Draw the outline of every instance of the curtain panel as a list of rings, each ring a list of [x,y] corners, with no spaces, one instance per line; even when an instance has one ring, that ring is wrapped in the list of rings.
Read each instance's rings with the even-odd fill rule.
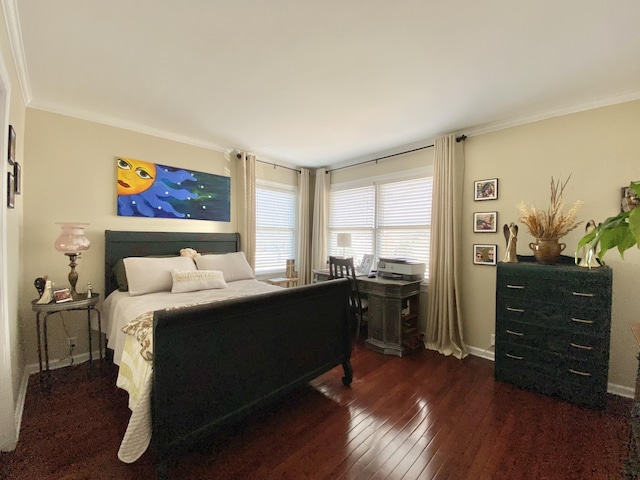
[[[463,179],[464,171],[464,142],[456,142],[455,134],[435,139],[432,214],[432,223],[430,249],[429,276],[426,347],[446,355],[452,355],[461,359],[467,355],[461,323],[460,279],[461,261]]]

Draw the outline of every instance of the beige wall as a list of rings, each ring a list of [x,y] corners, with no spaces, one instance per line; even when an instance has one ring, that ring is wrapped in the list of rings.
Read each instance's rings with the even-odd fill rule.
[[[521,202],[543,208],[548,207],[551,177],[562,180],[572,175],[563,197],[567,208],[577,199],[584,202],[579,218],[585,221],[592,219],[600,221],[619,212],[619,189],[640,177],[640,102],[636,101],[554,118],[467,139],[465,147],[466,161],[464,199],[463,251],[466,257],[463,262],[462,305],[465,343],[481,351],[488,348],[495,325],[495,267],[472,265],[472,244],[477,243],[498,244],[498,260],[502,259],[505,249],[505,240],[501,232],[503,224],[518,221],[517,205]],[[615,250],[606,254],[605,260],[613,270],[613,289],[612,326],[609,383],[630,387],[634,385],[637,349],[629,329],[629,322],[639,321],[640,301],[638,286],[640,279],[640,252],[635,248],[626,253],[624,262]],[[498,211],[498,234],[472,233],[472,213],[479,211]],[[473,202],[473,181],[496,177],[500,180],[498,200]],[[520,222],[518,255],[532,255],[528,245],[533,239]],[[583,231],[584,224],[563,239],[567,246],[564,253],[572,256]]]
[[[37,363],[37,353],[34,316],[29,303],[37,294],[33,284],[34,279],[45,274],[60,286],[68,284],[68,258],[54,250],[53,245],[61,229],[54,222],[85,222],[90,224],[86,231],[92,245],[78,262],[78,290],[83,291],[90,280],[97,292],[104,292],[104,230],[184,231],[205,232],[237,232],[237,202],[233,197],[236,193],[235,159],[227,159],[223,153],[70,117],[33,109],[27,109],[25,154],[31,165],[24,177],[24,248],[26,253],[21,283],[20,312],[27,364]],[[116,203],[116,156],[122,156],[219,175],[231,176],[231,222],[173,219],[159,219],[117,216]],[[49,323],[50,358],[63,358],[66,353],[66,337],[60,317],[52,316]],[[70,312],[64,315],[64,322],[71,336],[78,335],[78,353],[86,352],[86,319],[80,312]]]

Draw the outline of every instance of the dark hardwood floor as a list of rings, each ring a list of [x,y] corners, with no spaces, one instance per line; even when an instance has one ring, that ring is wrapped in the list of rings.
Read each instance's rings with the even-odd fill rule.
[[[426,350],[405,358],[387,357],[358,346],[353,354],[354,382],[350,388],[342,387],[340,367],[324,375],[280,401],[216,435],[205,450],[180,456],[170,467],[171,479],[569,479],[621,479],[629,434],[628,421],[631,400],[610,396],[606,411],[594,411],[493,381],[493,362],[471,356],[461,361]],[[42,392],[36,374],[30,379],[19,444],[14,452],[0,454],[0,479],[103,479],[134,480],[155,478],[153,450],[149,450],[137,463],[126,465],[117,459],[117,450],[129,417],[126,394],[115,387],[116,368],[106,363],[90,372],[86,364],[54,371],[51,393]]]

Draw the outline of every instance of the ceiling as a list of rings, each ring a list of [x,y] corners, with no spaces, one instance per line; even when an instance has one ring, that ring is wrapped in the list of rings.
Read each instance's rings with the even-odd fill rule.
[[[441,134],[482,132],[583,109],[640,98],[640,2],[636,0],[520,0],[487,0],[480,2],[457,0],[325,0],[316,2],[295,0],[109,0],[3,1],[24,96],[30,107],[71,115],[224,151],[239,149],[256,153],[261,159],[305,167],[338,166],[425,145]]]

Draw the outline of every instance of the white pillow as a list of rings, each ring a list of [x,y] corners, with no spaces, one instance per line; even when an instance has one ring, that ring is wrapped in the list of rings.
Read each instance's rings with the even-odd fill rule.
[[[223,272],[225,282],[231,282],[246,279],[254,279],[255,275],[243,252],[235,252],[223,254],[206,255],[202,255],[194,259],[199,270],[215,270]]]
[[[219,289],[227,287],[222,271],[207,270],[183,271],[175,269],[171,271],[173,282],[171,293],[180,293],[211,289]]]
[[[125,268],[129,290],[129,295],[134,296],[163,291],[171,291],[173,282],[171,272],[173,269],[177,269],[187,271],[195,271],[196,267],[192,258],[178,256],[176,257],[159,258],[147,257],[128,257],[124,259]]]

